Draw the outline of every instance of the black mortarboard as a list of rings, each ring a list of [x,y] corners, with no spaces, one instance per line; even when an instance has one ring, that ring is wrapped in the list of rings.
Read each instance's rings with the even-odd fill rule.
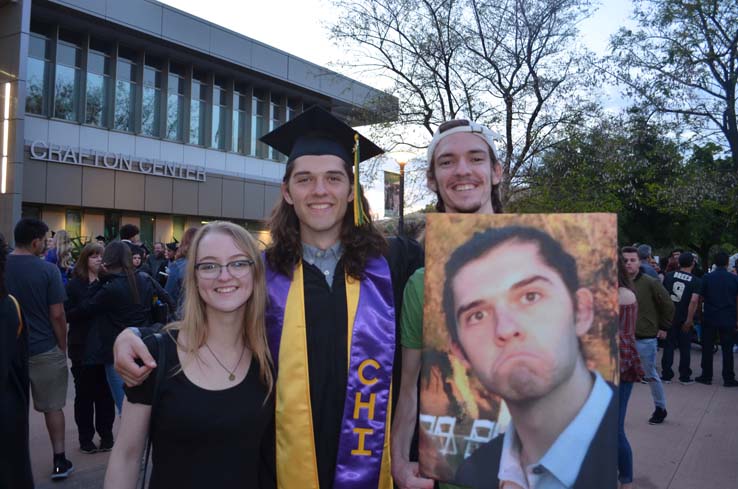
[[[319,106],[313,106],[296,117],[260,138],[262,142],[288,156],[288,163],[301,156],[308,155],[334,155],[341,158],[350,165],[354,163],[353,150],[355,143],[354,135],[359,135],[359,161],[363,161],[383,153],[384,151],[338,118]]]
[[[260,138],[262,142],[288,156],[288,165],[301,156],[312,155],[335,155],[342,159],[352,169],[349,176],[353,181],[354,200],[354,225],[359,226],[367,222],[367,211],[361,203],[361,189],[358,178],[358,163],[382,154],[383,150],[332,114],[318,106],[313,106],[281,126]]]
[[[171,242],[166,244],[167,249],[168,249],[171,251],[176,251],[178,246],[178,244],[175,240],[175,242]]]

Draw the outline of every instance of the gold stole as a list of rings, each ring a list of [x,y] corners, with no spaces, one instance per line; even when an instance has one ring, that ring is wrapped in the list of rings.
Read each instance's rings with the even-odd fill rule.
[[[304,287],[302,262],[295,268],[285,307],[279,354],[279,368],[281,381],[276,382],[276,458],[278,489],[319,489],[316,452],[314,444],[314,430],[312,421],[304,301]],[[387,411],[386,431],[379,484],[379,489],[392,489],[390,451],[391,386],[390,399]],[[360,282],[346,275],[346,291],[349,329],[348,334],[348,360],[350,357],[353,325],[358,305]],[[283,377],[287,373],[291,374],[289,378]]]

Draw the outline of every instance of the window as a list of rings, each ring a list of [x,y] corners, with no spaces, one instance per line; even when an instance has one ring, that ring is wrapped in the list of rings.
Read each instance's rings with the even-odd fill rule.
[[[291,120],[295,118],[301,111],[301,104],[298,100],[292,99],[288,99],[287,105],[286,118],[286,122]]]
[[[189,142],[192,144],[205,145],[205,118],[208,114],[207,105],[207,92],[208,88],[206,83],[204,74],[195,73],[193,75],[191,96],[190,109],[190,125]]]
[[[45,26],[32,22],[29,43],[29,56],[27,66],[27,83],[26,112],[34,114],[44,115],[48,114],[49,81],[51,62],[51,42],[49,34],[50,29]]]
[[[231,145],[231,151],[241,153],[245,153],[246,149],[245,132],[247,101],[245,92],[246,88],[236,84],[233,94],[232,136]]]
[[[281,104],[278,96],[273,94],[272,93],[270,103],[269,131],[274,130],[282,124],[284,120],[284,106]],[[277,161],[286,161],[286,157],[276,150],[272,148],[269,148],[268,158]]]
[[[54,107],[54,117],[74,121],[78,120],[79,110],[82,50],[76,37],[71,33],[60,31],[56,52],[55,92]]]
[[[184,68],[170,64],[167,92],[167,121],[165,138],[172,140],[183,141],[183,123],[184,95],[185,91]]]
[[[105,44],[95,40],[91,40],[87,60],[86,105],[85,122],[96,126],[105,127],[108,123],[108,114],[110,107],[111,65],[110,54],[110,48]]]
[[[172,217],[173,226],[172,227],[173,235],[173,239],[180,240],[182,239],[184,232],[185,220],[185,216],[177,215]]]
[[[106,241],[110,241],[117,238],[119,231],[121,223],[121,213],[117,212],[106,211],[104,219],[104,236]]]
[[[81,212],[77,209],[66,209],[66,218],[65,229],[68,233],[69,237],[73,239],[81,236]]]
[[[140,233],[140,239],[149,249],[153,249],[154,233],[156,220],[154,215],[146,214],[142,214],[140,217],[140,227],[139,225]]]
[[[141,132],[146,135],[158,137],[160,133],[161,82],[161,63],[152,59],[147,56],[144,68],[143,81],[142,125],[141,126]]]
[[[228,114],[226,91],[223,87],[226,81],[216,78],[213,88],[212,113],[211,148],[225,149],[226,121],[226,117]]]
[[[115,102],[114,123],[114,128],[123,131],[134,132],[134,116],[136,92],[136,73],[137,69],[136,56],[134,52],[128,49],[122,47],[119,49],[116,73]]]
[[[257,140],[265,134],[266,125],[264,119],[264,114],[266,106],[265,96],[263,92],[254,88],[252,99],[252,114],[250,155],[265,158],[267,157],[266,145]]]

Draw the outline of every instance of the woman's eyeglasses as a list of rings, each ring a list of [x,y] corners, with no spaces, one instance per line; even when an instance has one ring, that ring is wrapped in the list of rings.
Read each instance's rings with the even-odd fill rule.
[[[249,274],[254,264],[254,261],[250,259],[244,259],[231,262],[224,265],[212,262],[203,262],[195,265],[195,270],[198,277],[205,279],[213,279],[219,277],[223,268],[226,268],[229,274],[235,278],[241,278]]]

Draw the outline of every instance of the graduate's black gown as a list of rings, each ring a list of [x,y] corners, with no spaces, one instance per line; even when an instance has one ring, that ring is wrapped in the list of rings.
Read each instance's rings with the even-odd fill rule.
[[[348,369],[348,339],[346,292],[345,279],[341,262],[337,265],[332,288],[328,286],[323,271],[303,261],[306,325],[311,403],[320,489],[332,489],[346,392]],[[395,238],[390,240],[390,250],[387,258],[392,276],[397,325],[395,345],[399,345],[399,314],[404,286],[409,277],[423,262],[422,250],[416,242]],[[396,346],[395,365],[393,373],[394,401],[399,387],[400,361],[400,348]]]

